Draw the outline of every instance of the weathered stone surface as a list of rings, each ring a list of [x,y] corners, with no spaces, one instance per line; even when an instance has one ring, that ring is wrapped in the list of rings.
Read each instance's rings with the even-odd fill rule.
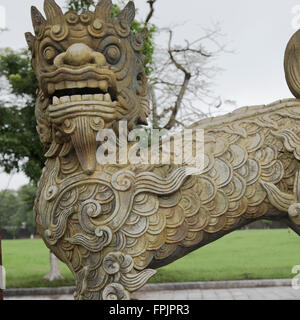
[[[129,30],[136,12],[131,1],[116,18],[111,18],[112,0],[100,0],[94,12],[86,12],[79,15],[73,12],[64,13],[53,0],[45,0],[46,20],[33,6],[32,17],[35,35],[25,34],[33,56],[32,63],[40,85],[36,109],[37,129],[45,148],[46,161],[35,205],[36,221],[38,229],[46,244],[72,271],[76,279],[77,288],[75,294],[76,299],[130,299],[130,293],[142,287],[155,272],[153,269],[169,263],[239,227],[258,219],[284,219],[299,234],[299,171],[300,149],[299,127],[300,123],[300,101],[295,99],[284,100],[265,106],[242,108],[228,115],[198,122],[193,127],[205,129],[204,168],[200,175],[191,175],[186,164],[176,165],[173,153],[170,165],[100,165],[96,160],[97,134],[100,129],[112,128],[118,133],[116,124],[121,120],[128,120],[128,129],[145,122],[148,114],[147,84],[141,52],[145,31],[133,36]]]

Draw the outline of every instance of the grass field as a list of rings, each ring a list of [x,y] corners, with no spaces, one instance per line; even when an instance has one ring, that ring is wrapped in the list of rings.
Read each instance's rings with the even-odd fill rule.
[[[157,275],[151,279],[151,283],[166,282],[203,281],[223,280],[293,278],[291,270],[294,265],[300,265],[300,239],[294,232],[287,229],[279,230],[245,230],[232,233],[215,242],[204,247],[169,265],[158,270]],[[49,252],[41,240],[4,240],[3,245],[3,264],[7,271],[7,288],[74,285],[74,281],[71,273],[64,264],[60,264],[64,280],[51,283],[42,279],[45,274],[49,272]]]

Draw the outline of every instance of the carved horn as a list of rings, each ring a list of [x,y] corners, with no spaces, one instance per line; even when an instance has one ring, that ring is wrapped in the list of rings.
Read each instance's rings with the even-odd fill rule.
[[[58,20],[56,19],[60,19],[63,17],[63,13],[61,8],[58,6],[54,0],[45,0],[44,3],[44,10],[49,24],[53,24]]]
[[[32,6],[31,9],[31,13],[32,23],[34,30],[34,31],[37,36],[40,35],[46,23],[46,21],[42,14],[40,12],[35,6]]]
[[[125,22],[130,27],[135,17],[135,6],[133,1],[129,1],[128,3],[122,11],[118,14],[118,18],[120,22]]]
[[[95,11],[95,15],[100,18],[104,20],[108,20],[111,16],[112,8],[113,7],[112,2],[111,0],[100,0],[96,6]]]

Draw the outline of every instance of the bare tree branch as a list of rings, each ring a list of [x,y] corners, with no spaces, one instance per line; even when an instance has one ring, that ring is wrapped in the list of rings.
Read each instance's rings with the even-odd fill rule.
[[[196,120],[194,118],[200,119],[220,113],[220,107],[224,105],[221,98],[213,91],[213,82],[215,77],[221,69],[214,65],[215,60],[220,53],[227,52],[223,44],[219,43],[219,39],[222,35],[217,24],[213,29],[203,29],[203,33],[196,39],[191,41],[186,39],[182,44],[176,44],[174,28],[160,28],[159,33],[167,31],[168,39],[165,40],[166,47],[156,47],[154,56],[155,64],[150,80],[155,96],[155,101],[151,99],[152,106],[151,111],[152,113],[153,125],[170,130],[175,130],[179,127],[186,127]]]
[[[177,69],[181,70],[184,74],[184,80],[179,93],[174,107],[168,122],[165,126],[164,128],[168,130],[169,130],[174,126],[177,114],[179,109],[180,109],[183,98],[187,88],[189,82],[191,78],[191,73],[190,73],[184,68],[182,64],[178,63],[176,59],[174,58],[173,51],[171,47],[172,38],[173,34],[171,30],[169,32],[169,38],[168,53],[170,57],[171,60],[176,67]]]
[[[157,0],[148,0],[147,3],[149,4],[150,8],[150,10],[147,16],[145,21],[145,25],[147,25],[151,19],[154,13],[154,5],[156,1]]]

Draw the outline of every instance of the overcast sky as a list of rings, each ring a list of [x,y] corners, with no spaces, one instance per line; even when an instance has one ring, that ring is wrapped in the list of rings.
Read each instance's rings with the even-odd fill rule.
[[[215,90],[222,98],[236,101],[238,106],[264,104],[270,103],[279,99],[292,97],[285,82],[283,64],[284,52],[288,41],[298,26],[300,29],[300,0],[225,0],[211,0],[207,1],[201,0],[157,0],[153,22],[159,27],[165,27],[177,25],[182,25],[176,28],[176,41],[180,44],[184,39],[195,40],[201,33],[203,27],[209,27],[218,22],[224,35],[222,41],[228,44],[228,48],[235,52],[231,54],[222,54],[215,63],[224,70],[215,80]],[[43,0],[0,0],[0,5],[6,8],[6,25],[9,30],[0,35],[0,48],[9,47],[16,49],[25,47],[24,32],[32,30],[30,15],[30,8],[32,4],[42,11]],[[26,178],[22,175],[15,175],[10,182],[10,188],[17,188],[26,182]],[[135,0],[136,7],[139,9],[138,16],[145,16],[148,8],[145,0]],[[0,173],[0,189],[6,188],[8,181],[8,176]],[[59,5],[64,6],[66,0],[56,0]],[[164,39],[158,37],[157,40],[160,44]]]

